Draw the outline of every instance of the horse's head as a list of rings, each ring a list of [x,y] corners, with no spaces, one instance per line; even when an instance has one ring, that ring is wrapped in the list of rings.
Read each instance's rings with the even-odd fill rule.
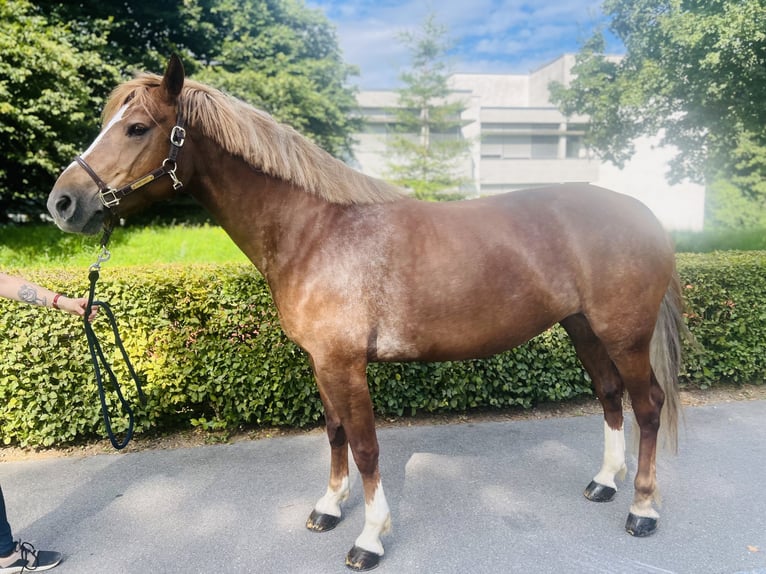
[[[59,176],[48,198],[47,206],[57,225],[64,231],[92,234],[97,232],[107,220],[134,213],[157,201],[170,197],[182,186],[182,181],[189,176],[175,160],[184,143],[183,119],[178,112],[178,99],[184,84],[184,71],[180,59],[172,55],[163,77],[147,76],[140,84],[138,80],[124,84],[137,86],[127,91],[116,88],[106,107],[102,131],[86,151]]]

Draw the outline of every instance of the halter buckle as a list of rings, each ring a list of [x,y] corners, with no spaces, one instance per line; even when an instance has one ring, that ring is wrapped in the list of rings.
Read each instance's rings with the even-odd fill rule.
[[[108,209],[118,205],[120,202],[120,198],[117,194],[117,190],[111,188],[100,191],[99,198],[104,206]]]
[[[185,141],[186,134],[186,130],[179,125],[175,125],[171,131],[170,138],[171,143],[175,146],[180,148],[184,145]]]

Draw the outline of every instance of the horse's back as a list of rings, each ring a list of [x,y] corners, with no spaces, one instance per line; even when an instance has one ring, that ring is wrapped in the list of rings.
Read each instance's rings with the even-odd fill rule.
[[[651,291],[649,307],[660,301],[672,269],[672,251],[665,231],[650,211],[635,199],[593,186],[578,184],[538,188],[459,202],[436,204],[406,201],[390,218],[395,221],[394,246],[380,279],[381,288],[390,295],[381,309],[383,317],[395,312],[405,317],[415,339],[431,339],[433,352],[423,353],[421,344],[415,346],[428,358],[460,358],[462,348],[468,357],[477,352],[490,354],[519,344],[574,313],[592,312],[596,315],[606,306],[628,309],[647,290]]]
[[[442,235],[450,235],[458,242],[477,249],[501,245],[506,249],[506,255],[517,252],[530,256],[557,261],[561,270],[571,265],[592,265],[596,263],[619,262],[631,255],[637,257],[650,266],[673,257],[673,248],[667,233],[651,210],[635,198],[603,188],[583,183],[573,183],[527,189],[453,203],[422,205],[422,209],[416,213],[418,228],[433,226],[442,228]]]
[[[500,209],[507,210],[514,221],[531,221],[536,224],[544,224],[548,221],[558,224],[569,224],[573,225],[599,223],[594,231],[612,224],[617,224],[629,227],[635,232],[653,235],[663,235],[661,223],[646,205],[635,198],[607,189],[584,183],[573,183],[524,189],[467,201],[477,201],[484,204],[487,210]]]
[[[628,258],[636,258],[635,265],[642,264],[650,268],[673,259],[673,247],[668,234],[658,219],[648,207],[635,198],[603,188],[587,184],[574,183],[521,190],[479,199],[486,214],[499,214],[505,219],[509,236],[532,252],[550,252],[549,256],[558,260],[562,268],[568,267],[567,261],[574,266],[612,265],[625,263]]]

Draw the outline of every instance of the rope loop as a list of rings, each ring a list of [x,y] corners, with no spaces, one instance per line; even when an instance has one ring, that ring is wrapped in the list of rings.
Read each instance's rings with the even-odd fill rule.
[[[130,375],[136,386],[141,403],[146,405],[146,399],[140,382],[122,342],[113,311],[107,302],[95,300],[95,292],[96,284],[99,278],[100,264],[109,259],[110,254],[106,247],[106,242],[112,230],[108,230],[102,242],[102,252],[97,261],[90,267],[89,278],[90,283],[87,307],[84,316],[84,328],[94,370],[101,406],[102,414],[109,440],[115,449],[120,450],[127,446],[133,435],[135,416],[130,404],[124,397],[118,380],[104,354],[103,350],[89,319],[90,309],[94,306],[101,308],[106,315],[114,336],[114,343],[119,349],[127,367]],[[112,389],[117,395],[122,411],[128,418],[128,428],[122,441],[118,441],[112,427],[112,418],[106,400],[106,393],[102,368],[107,375]]]

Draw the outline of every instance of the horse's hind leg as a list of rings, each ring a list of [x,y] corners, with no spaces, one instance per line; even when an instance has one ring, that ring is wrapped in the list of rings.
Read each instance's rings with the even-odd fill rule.
[[[634,349],[621,355],[613,355],[630,397],[640,436],[639,440],[638,467],[635,480],[635,494],[626,525],[626,530],[632,535],[641,537],[651,535],[656,529],[659,516],[652,504],[657,497],[656,463],[657,438],[660,422],[660,415],[665,399],[665,395],[656,378],[651,366],[647,343],[645,351]]]
[[[592,379],[597,396],[604,410],[604,453],[601,469],[586,488],[584,494],[590,501],[605,502],[612,500],[617,490],[615,478],[624,479],[627,469],[625,461],[625,445],[622,404],[623,386],[622,380],[604,345],[593,332],[586,318],[582,315],[574,315],[562,321],[562,325],[572,340],[579,359]]]

